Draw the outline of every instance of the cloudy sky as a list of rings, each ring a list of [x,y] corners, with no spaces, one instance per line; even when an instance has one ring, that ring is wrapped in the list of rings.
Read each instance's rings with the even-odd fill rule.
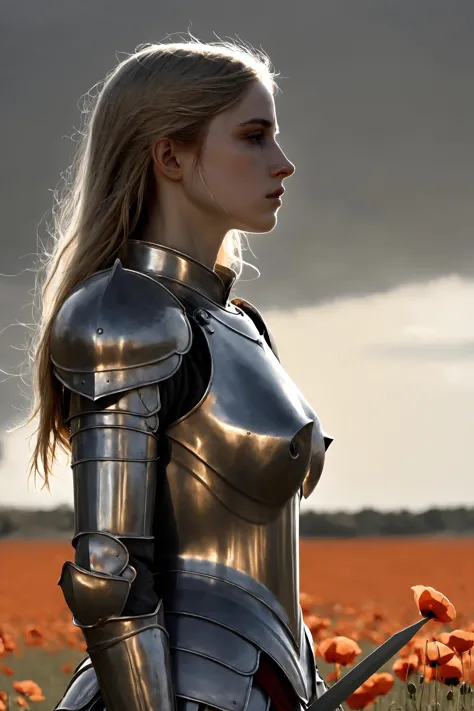
[[[263,273],[257,281],[243,281],[237,293],[250,299],[263,311],[276,337],[283,362],[318,411],[326,429],[335,437],[320,486],[307,504],[316,509],[403,508],[419,510],[432,506],[474,505],[472,433],[474,421],[474,201],[472,197],[474,182],[474,6],[470,0],[318,0],[312,3],[244,0],[234,3],[183,0],[171,7],[148,0],[136,0],[133,7],[124,0],[21,2],[4,0],[0,8],[1,178],[2,250],[0,265],[0,367],[11,374],[19,371],[27,329],[15,324],[31,322],[31,294],[37,239],[43,239],[54,188],[68,165],[80,119],[81,98],[121,58],[139,44],[189,30],[202,41],[236,36],[268,52],[281,76],[277,106],[283,146],[298,169],[289,184],[277,229],[269,235],[249,237],[254,255],[246,255]],[[25,431],[2,436],[4,457],[0,464],[0,499],[9,504],[47,507],[71,499],[70,475],[61,463],[50,496],[26,489],[25,470],[28,453]],[[0,388],[0,425],[3,431],[17,421],[27,403],[28,389],[17,377],[5,376]]]

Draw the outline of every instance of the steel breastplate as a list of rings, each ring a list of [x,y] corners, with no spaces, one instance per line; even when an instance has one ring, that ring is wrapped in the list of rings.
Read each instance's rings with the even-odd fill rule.
[[[319,480],[324,460],[325,444],[318,418],[308,405],[248,316],[238,309],[224,309],[186,291],[188,314],[199,323],[206,335],[212,366],[211,378],[206,392],[195,408],[165,432],[171,443],[171,456],[166,475],[175,538],[174,553],[180,560],[200,560],[228,566],[247,575],[267,587],[284,610],[283,620],[298,648],[301,635],[301,614],[299,604],[298,541],[299,502],[303,485]],[[180,297],[180,286],[174,285],[173,292]]]

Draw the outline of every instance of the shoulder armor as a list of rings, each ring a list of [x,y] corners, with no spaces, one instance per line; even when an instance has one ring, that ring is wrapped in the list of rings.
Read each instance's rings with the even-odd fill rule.
[[[258,330],[264,337],[270,347],[277,358],[278,358],[278,353],[275,341],[261,314],[254,305],[242,298],[236,298],[231,301],[238,308],[239,308],[251,318]]]
[[[124,268],[118,258],[111,268],[97,272],[77,285],[60,308],[53,323],[50,348],[50,356],[54,366],[54,374],[67,388],[92,400],[164,380],[178,370],[183,356],[190,349],[192,342],[192,329],[183,305],[167,288],[146,274]]]

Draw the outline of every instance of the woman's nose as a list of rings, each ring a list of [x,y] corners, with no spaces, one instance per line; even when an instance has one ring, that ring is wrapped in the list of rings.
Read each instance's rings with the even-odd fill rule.
[[[282,171],[285,177],[289,177],[294,174],[295,170],[295,166],[291,161],[287,160],[285,166]]]
[[[275,169],[274,173],[275,177],[279,177],[283,179],[284,178],[289,177],[294,174],[295,170],[295,165],[284,156],[280,162],[278,167]]]

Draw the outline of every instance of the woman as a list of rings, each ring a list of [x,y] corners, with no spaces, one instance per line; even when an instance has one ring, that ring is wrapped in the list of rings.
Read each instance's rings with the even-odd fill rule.
[[[311,637],[301,618],[298,582],[298,517],[301,496],[308,497],[319,482],[329,438],[324,436],[318,418],[280,365],[270,333],[258,311],[246,301],[228,297],[242,266],[239,230],[265,234],[275,227],[285,180],[295,171],[277,141],[273,75],[267,58],[231,44],[190,43],[146,45],[119,65],[105,80],[86,126],[72,185],[57,219],[57,239],[43,293],[43,315],[35,355],[35,406],[32,415],[40,420],[32,471],[42,470],[47,485],[56,445],[71,452],[75,503],[74,562],[65,562],[59,582],[76,624],[82,629],[88,653],[56,709],[169,710],[176,706],[195,711],[199,705],[230,711],[303,708],[326,689],[314,662]]]

